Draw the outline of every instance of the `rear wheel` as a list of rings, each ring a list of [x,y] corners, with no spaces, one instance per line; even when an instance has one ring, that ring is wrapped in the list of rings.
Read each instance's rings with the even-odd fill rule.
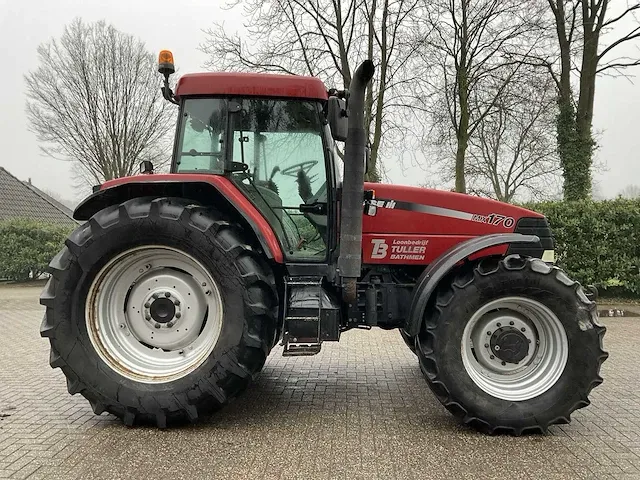
[[[128,424],[152,421],[162,428],[175,421],[195,420],[201,415],[217,409],[242,392],[260,369],[274,344],[278,301],[273,274],[258,253],[253,249],[240,228],[223,220],[218,212],[175,199],[135,199],[99,212],[70,236],[65,247],[51,262],[51,278],[41,296],[41,303],[47,307],[40,334],[50,339],[52,367],[61,367],[67,379],[69,393],[80,393],[88,399],[96,413],[107,411],[121,418]]]
[[[602,338],[606,330],[598,323],[595,304],[588,299],[580,285],[568,278],[564,272],[539,260],[511,256],[504,259],[486,259],[472,269],[460,270],[450,283],[439,287],[435,301],[426,313],[417,344],[421,367],[430,387],[444,406],[471,426],[490,433],[504,431],[519,435],[531,431],[546,431],[550,424],[568,423],[572,412],[589,404],[588,395],[602,380],[599,374],[601,363],[609,356],[602,350]]]

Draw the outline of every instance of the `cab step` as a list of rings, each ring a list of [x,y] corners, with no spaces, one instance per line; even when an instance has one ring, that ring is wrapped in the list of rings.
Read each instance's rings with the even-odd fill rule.
[[[322,341],[337,341],[339,337],[339,305],[324,288],[322,277],[288,277],[285,284],[287,303],[284,318],[284,327],[282,341],[284,347],[283,356],[308,356],[318,354],[321,350]]]
[[[312,356],[318,354],[321,350],[321,344],[297,344],[287,343],[284,348],[282,356],[284,357],[295,356]]]

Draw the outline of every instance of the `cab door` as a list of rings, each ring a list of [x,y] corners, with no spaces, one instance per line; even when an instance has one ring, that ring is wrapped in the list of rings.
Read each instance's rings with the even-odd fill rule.
[[[229,141],[234,162],[246,165],[244,172],[234,174],[235,181],[270,223],[280,241],[287,260],[295,262],[326,262],[328,250],[328,187],[327,150],[325,146],[325,129],[320,102],[308,100],[260,98],[235,99],[241,104],[240,111],[232,116],[232,137]]]

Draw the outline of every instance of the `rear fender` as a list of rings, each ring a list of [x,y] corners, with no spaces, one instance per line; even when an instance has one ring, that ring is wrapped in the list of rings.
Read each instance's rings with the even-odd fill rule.
[[[475,237],[459,243],[444,253],[426,268],[419,278],[413,291],[411,306],[405,331],[409,336],[414,337],[419,333],[425,310],[430,299],[442,279],[461,261],[483,250],[505,244],[526,243],[538,244],[540,240],[536,235],[528,235],[505,233],[507,234],[497,234]]]
[[[73,215],[76,220],[87,220],[100,210],[109,206],[121,203],[130,199],[140,197],[176,197],[190,199],[199,204],[212,206],[252,231],[268,258],[278,263],[283,263],[284,259],[281,247],[275,234],[269,224],[251,202],[235,187],[231,181],[223,177],[212,177],[206,181],[160,181],[130,180],[120,183],[110,182],[113,186],[104,187],[91,195],[78,205]]]

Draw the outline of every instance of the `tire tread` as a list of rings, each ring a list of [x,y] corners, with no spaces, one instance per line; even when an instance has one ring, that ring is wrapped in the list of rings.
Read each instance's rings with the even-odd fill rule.
[[[67,239],[63,248],[50,262],[49,269],[51,276],[40,297],[40,302],[46,309],[39,333],[50,340],[50,364],[52,368],[61,368],[67,379],[69,393],[79,393],[87,399],[96,416],[106,411],[120,417],[126,426],[132,426],[139,422],[154,423],[159,428],[165,428],[174,423],[186,420],[194,423],[204,414],[221,408],[243,391],[263,366],[272,347],[269,343],[274,335],[278,314],[278,300],[275,276],[264,262],[256,258],[258,254],[244,236],[242,230],[222,217],[218,212],[210,208],[191,204],[181,199],[159,198],[136,198],[115,206],[109,207],[99,212],[86,223],[75,230]],[[138,407],[124,406],[110,399],[82,381],[58,352],[57,344],[65,339],[56,339],[56,331],[60,325],[55,308],[59,296],[66,297],[71,294],[60,288],[82,249],[97,236],[105,235],[109,228],[124,222],[146,218],[151,219],[158,218],[180,222],[186,229],[193,228],[208,235],[222,249],[231,253],[245,288],[245,325],[239,347],[244,352],[241,358],[219,363],[225,366],[225,382],[219,381],[220,372],[199,379],[195,389],[199,393],[193,398],[186,394],[174,395],[172,405],[150,409],[142,406],[143,396],[138,397]],[[250,302],[247,294],[248,288],[260,290],[261,302]],[[237,260],[242,258],[252,259],[243,263],[243,269],[250,267],[250,271],[242,273]]]
[[[469,413],[467,409],[453,398],[444,381],[439,377],[438,360],[433,349],[428,348],[427,344],[433,345],[437,340],[436,330],[439,323],[445,316],[445,310],[454,301],[455,295],[454,290],[470,286],[474,281],[465,282],[466,273],[462,269],[451,282],[438,288],[436,300],[428,318],[424,320],[423,330],[424,334],[418,336],[417,347],[421,370],[431,390],[448,411],[468,425],[480,431],[491,434],[506,432],[516,436],[533,431],[547,433],[550,425],[570,423],[572,413],[591,404],[586,396],[569,407],[568,411],[554,419],[539,425],[518,428],[503,424],[491,424],[487,420]],[[477,263],[473,270],[474,278],[488,276],[503,270],[520,270],[527,269],[538,275],[553,275],[554,279],[565,287],[577,291],[582,289],[579,283],[570,279],[562,270],[555,266],[548,268],[548,264],[537,258],[527,258],[516,255],[504,257],[494,268],[486,269],[487,265],[495,261],[495,259],[486,259]],[[608,353],[603,348],[603,338],[607,329],[598,322],[596,303],[591,301],[584,295],[576,295],[581,303],[580,308],[587,311],[599,338],[598,367],[599,372],[603,362],[608,358]],[[587,394],[594,388],[602,383],[603,379],[598,373],[590,382]]]

